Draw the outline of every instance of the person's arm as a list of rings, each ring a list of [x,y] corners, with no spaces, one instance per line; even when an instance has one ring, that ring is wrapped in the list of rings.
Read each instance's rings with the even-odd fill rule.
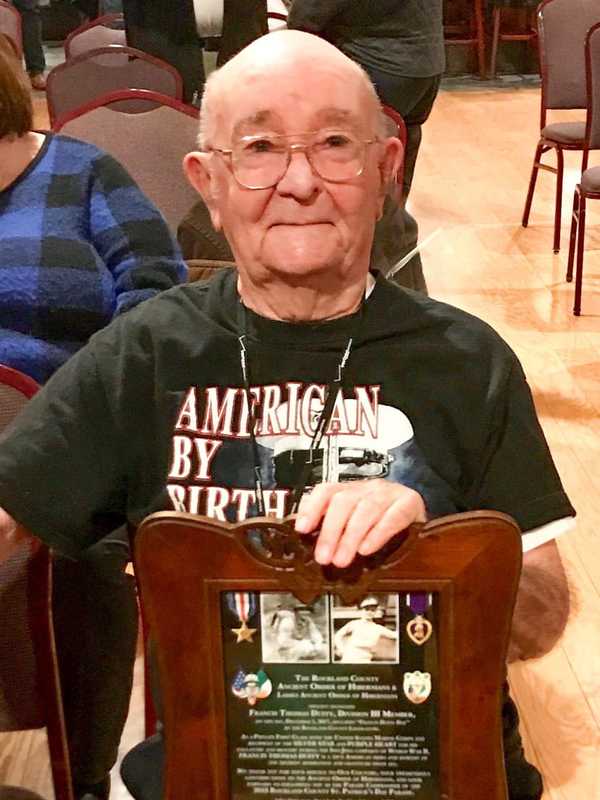
[[[399,637],[396,632],[390,629],[383,625],[378,625],[381,629],[380,636],[388,639],[395,640]]]
[[[179,249],[162,216],[121,165],[108,155],[102,155],[94,162],[94,174],[90,194],[89,220],[91,237],[95,248],[114,278],[116,298],[116,315],[165,290],[187,280],[187,269],[181,257]]]
[[[570,606],[568,585],[564,569],[555,540],[545,543],[523,555],[523,567],[515,607],[508,656],[508,661],[523,660],[542,656],[553,648],[564,631],[568,619]]]
[[[347,7],[351,5],[351,0],[294,0],[290,9],[287,20],[287,29],[296,29],[318,34],[324,30],[332,19]]]

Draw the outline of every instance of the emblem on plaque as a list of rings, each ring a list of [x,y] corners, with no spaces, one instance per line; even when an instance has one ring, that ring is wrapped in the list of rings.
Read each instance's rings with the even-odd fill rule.
[[[419,646],[428,641],[432,634],[433,630],[432,624],[425,616],[427,610],[431,604],[431,595],[423,592],[409,593],[406,600],[408,606],[415,615],[413,619],[409,621],[406,627],[407,634],[413,643]]]
[[[241,667],[237,672],[231,685],[232,693],[241,700],[246,700],[249,706],[254,706],[260,700],[267,698],[272,692],[272,684],[266,673],[262,669],[255,673],[246,673]]]
[[[413,672],[408,672],[404,674],[403,683],[403,687],[405,695],[409,701],[415,704],[420,704],[424,702],[429,698],[431,691],[431,674],[427,672],[422,672],[417,670]]]
[[[226,592],[227,605],[232,614],[239,620],[240,626],[230,630],[236,637],[236,644],[246,641],[253,644],[253,635],[257,632],[257,628],[252,628],[248,626],[248,620],[252,618],[256,612],[257,608],[257,599],[255,593],[243,592]]]

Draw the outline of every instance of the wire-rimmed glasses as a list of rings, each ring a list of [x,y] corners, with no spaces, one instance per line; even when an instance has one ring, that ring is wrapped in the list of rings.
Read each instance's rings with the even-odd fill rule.
[[[361,175],[364,169],[366,149],[368,145],[377,141],[377,139],[362,140],[352,133],[346,131],[324,130],[301,135],[307,140],[303,143],[291,143],[288,135],[258,135],[244,136],[234,143],[230,149],[212,147],[210,149],[230,158],[233,175],[239,184],[249,189],[266,189],[277,185],[287,172],[293,152],[304,152],[313,170],[325,181],[339,183],[347,182]]]

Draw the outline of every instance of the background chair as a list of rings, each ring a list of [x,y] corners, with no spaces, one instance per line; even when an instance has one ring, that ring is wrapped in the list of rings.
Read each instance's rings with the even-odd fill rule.
[[[538,0],[491,0],[490,4],[492,8],[492,41],[490,71],[490,78],[496,78],[497,58],[498,50],[500,42],[523,42],[535,46],[537,42],[537,32],[535,22],[535,10],[538,4]],[[515,23],[520,21],[516,19],[517,13],[521,18],[521,26],[518,30],[514,27],[507,31],[502,28],[503,11],[513,12]]]
[[[181,76],[173,66],[144,52],[122,45],[109,46],[86,51],[55,67],[47,76],[47,95],[50,123],[79,107],[107,93],[122,89],[148,89],[178,100],[183,98],[183,84]],[[119,109],[127,112],[126,102]],[[135,102],[130,110],[135,110]]]
[[[0,0],[0,32],[8,36],[15,44],[18,54],[22,56],[23,51],[21,18],[20,14],[16,8],[4,0]]]
[[[90,142],[111,154],[127,169],[143,191],[162,212],[174,234],[179,223],[197,199],[197,194],[183,175],[182,160],[185,154],[195,149],[198,124],[198,110],[169,97],[145,90],[124,90],[103,95],[90,103],[56,120],[53,130]],[[136,113],[124,113],[120,107],[123,102],[137,101]]]
[[[114,44],[123,45],[127,44],[123,18],[122,14],[107,14],[85,23],[73,30],[67,37],[64,44],[65,56],[67,60],[86,51]]]
[[[543,0],[538,9],[538,31],[540,62],[542,83],[541,91],[540,137],[536,150],[522,220],[522,226],[527,228],[538,172],[541,168],[556,175],[556,190],[553,249],[557,254],[560,248],[564,155],[564,150],[582,150],[584,146],[585,122],[562,122],[547,124],[547,110],[585,109],[587,104],[584,45],[587,32],[594,23],[600,20],[600,8],[597,0]],[[542,163],[542,155],[551,150],[556,150],[557,167]]]
[[[223,269],[232,268],[236,268],[235,262],[229,261],[223,261],[208,259],[191,259],[186,262],[188,267],[188,282],[193,282],[209,280],[214,277],[217,273]]]
[[[483,0],[462,0],[458,3],[444,0],[444,33],[446,45],[474,47],[477,55],[478,72],[481,78],[486,78],[485,36],[483,10]]]
[[[56,800],[73,800],[70,767],[51,615],[51,565],[49,551],[40,541],[22,531],[19,536],[9,540],[3,539],[0,545],[0,729],[4,732],[25,730],[46,727]],[[0,433],[11,423],[37,389],[36,383],[26,376],[0,364]],[[16,790],[0,787],[0,798],[20,798]]]
[[[579,317],[581,310],[582,280],[585,237],[586,203],[587,199],[600,199],[600,166],[588,167],[589,155],[590,150],[600,149],[600,21],[588,31],[585,47],[587,90],[588,104],[583,156],[581,181],[575,187],[567,275],[567,281],[572,281],[574,260],[576,251],[576,266],[574,314]]]

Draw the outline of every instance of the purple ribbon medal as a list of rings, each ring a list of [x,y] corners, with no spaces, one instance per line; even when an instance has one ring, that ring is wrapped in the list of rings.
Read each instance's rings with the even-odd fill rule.
[[[419,646],[428,641],[432,634],[433,630],[432,623],[427,619],[425,615],[432,602],[432,598],[430,593],[422,592],[407,593],[406,603],[415,615],[413,619],[409,621],[406,627],[407,634],[413,643]]]

